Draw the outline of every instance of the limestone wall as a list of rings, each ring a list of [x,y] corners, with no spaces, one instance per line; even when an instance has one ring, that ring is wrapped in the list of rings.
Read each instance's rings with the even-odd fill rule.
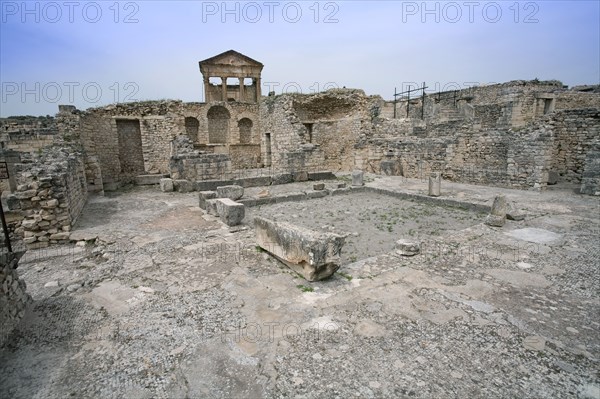
[[[558,172],[562,181],[580,183],[586,162],[586,156],[593,146],[600,141],[600,108],[572,109],[555,112],[542,119],[536,124],[539,128],[551,131],[553,135],[553,144],[549,158],[550,170]]]
[[[258,104],[231,102],[195,103],[168,100],[118,104],[81,111],[80,119],[80,137],[86,151],[86,156],[93,161],[87,169],[88,182],[94,181],[97,186],[101,181],[105,187],[115,187],[119,184],[132,181],[137,174],[162,174],[170,172],[170,142],[182,133],[188,135],[196,147],[215,154],[229,154],[231,150],[230,146],[242,144],[252,146],[247,148],[255,157],[261,138],[261,126],[258,114]],[[246,161],[236,163],[236,167],[257,167],[261,165]],[[219,129],[219,142],[211,142],[211,129]],[[211,112],[218,110],[219,119],[211,119]],[[240,161],[241,155],[237,150],[235,159]],[[256,157],[257,163],[261,157]]]
[[[6,149],[10,149],[21,152],[35,152],[53,144],[55,136],[59,133],[56,121],[53,117],[49,116],[43,117],[23,116],[19,117],[0,118],[0,142],[2,142],[2,147]]]
[[[351,170],[354,165],[354,147],[360,136],[371,129],[371,109],[376,107],[380,98],[368,97],[361,90],[347,89],[334,89],[313,95],[287,94],[265,98],[261,106],[261,120],[264,134],[270,134],[271,166],[282,170],[298,168],[330,170]],[[263,161],[268,164],[267,148],[269,147],[266,137],[263,137]]]
[[[16,231],[23,239],[28,248],[41,248],[46,247],[50,244],[68,241],[71,228],[83,210],[88,194],[85,173],[85,166],[83,153],[81,149],[73,145],[65,145],[46,148],[40,155],[35,155],[29,160],[25,159],[17,167],[17,190],[13,196],[18,200],[23,218],[21,225]]]
[[[18,323],[23,316],[28,306],[32,301],[31,297],[26,291],[26,285],[24,281],[20,279],[16,268],[18,264],[18,257],[14,254],[0,254],[0,348],[5,343],[10,333]]]
[[[88,191],[97,191],[131,181],[138,175],[171,173],[173,178],[196,180],[219,177],[236,169],[268,168],[278,172],[309,170],[349,171],[356,168],[380,173],[382,160],[389,166],[385,173],[402,173],[406,176],[417,177],[438,169],[447,179],[484,184],[497,184],[524,188],[545,186],[549,173],[558,172],[561,181],[580,183],[587,152],[597,133],[594,112],[600,105],[600,94],[595,87],[567,89],[558,81],[514,81],[425,96],[425,113],[421,119],[420,97],[411,100],[411,118],[390,119],[393,104],[355,89],[334,89],[311,95],[291,94],[263,97],[259,104],[222,101],[207,103],[184,103],[170,100],[119,104],[79,111],[70,106],[60,106],[58,116],[47,123],[60,132],[64,142],[82,143],[84,171]],[[171,142],[182,135],[189,137],[192,152],[172,152]],[[399,117],[407,102],[397,103]]]
[[[231,159],[232,169],[247,169],[260,167],[262,163],[261,158],[261,149],[259,144],[233,144],[229,146],[229,155]]]
[[[118,104],[92,109],[82,112],[81,117],[81,139],[88,156],[96,158],[101,172],[102,180],[105,185],[131,181],[136,174],[159,173],[169,173],[170,142],[177,135],[185,130],[182,103],[181,101],[150,101],[146,102]],[[135,149],[135,159],[130,158],[135,134],[139,134],[138,143]],[[126,128],[135,125],[135,129]]]
[[[555,110],[579,109],[586,108],[600,108],[600,93],[596,92],[584,92],[572,90],[557,92],[555,103]]]
[[[229,116],[227,122],[228,127],[225,141],[227,145],[232,144],[241,144],[240,120],[247,119],[251,121],[251,127],[250,140],[244,144],[260,144],[261,130],[261,122],[259,116],[259,105],[255,103],[225,102],[220,102],[202,103],[183,103],[182,108],[183,116],[189,118],[195,118],[198,122],[198,136],[197,141],[193,140],[197,144],[205,145],[214,144],[210,142],[209,135],[209,111],[214,107],[220,107],[224,108]]]
[[[480,129],[476,126],[461,126],[461,122],[450,122],[427,125],[421,135],[412,135],[393,138],[383,124],[383,133],[358,144],[356,167],[380,174],[380,162],[386,160],[397,164],[397,173],[411,178],[424,178],[432,171],[440,171],[445,179],[478,184],[496,185],[520,188],[546,188],[551,171],[558,173],[559,181],[580,183],[586,163],[586,156],[600,139],[600,118],[598,109],[554,111],[519,129]]]
[[[228,155],[222,154],[200,154],[195,156],[189,155],[184,155],[174,156],[171,161],[171,177],[174,179],[182,179],[190,181],[195,181],[217,179],[223,179],[227,178],[232,169],[231,166],[231,161]]]
[[[587,152],[586,156],[584,169],[580,191],[581,193],[591,195],[600,195],[600,143],[596,142],[591,149]]]
[[[461,90],[436,93],[427,93],[425,100],[425,111],[422,115],[422,100],[420,92],[410,93],[414,98],[410,100],[408,117],[414,119],[423,119],[432,122],[442,122],[462,118],[473,119],[484,128],[496,128],[524,126],[525,124],[534,120],[536,116],[543,115],[543,104],[539,100],[540,93],[552,93],[558,90],[564,90],[561,82],[557,81],[514,81],[498,84],[475,86]],[[397,118],[406,118],[407,99],[402,99],[396,103],[396,112]],[[382,117],[393,118],[394,102],[386,102],[382,110]],[[540,103],[542,108],[540,112]]]
[[[227,178],[232,169],[231,158],[225,154],[206,153],[195,150],[192,142],[187,135],[179,135],[170,144],[170,174],[171,178],[177,180],[181,179],[191,181],[195,181]]]

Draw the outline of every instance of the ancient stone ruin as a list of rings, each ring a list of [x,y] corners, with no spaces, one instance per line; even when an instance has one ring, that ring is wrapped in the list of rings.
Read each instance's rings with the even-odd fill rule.
[[[563,310],[598,305],[591,292],[598,267],[590,245],[597,239],[597,199],[600,194],[600,86],[567,87],[559,81],[518,80],[391,101],[358,89],[333,89],[313,94],[261,94],[263,64],[232,49],[199,62],[205,94],[204,103],[172,100],[119,103],[83,110],[61,104],[55,116],[0,118],[0,162],[6,162],[10,179],[1,180],[2,202],[13,253],[0,255],[0,343],[36,345],[38,323],[51,315],[70,329],[51,343],[78,342],[68,348],[69,372],[76,376],[109,351],[116,360],[125,351],[143,371],[127,374],[118,396],[144,396],[148,385],[160,396],[204,396],[218,387],[228,396],[251,397],[261,383],[281,397],[294,389],[279,384],[312,385],[299,371],[324,375],[325,369],[306,371],[310,367],[347,356],[370,359],[404,376],[403,368],[436,366],[445,360],[429,337],[450,337],[441,351],[494,354],[481,368],[493,368],[500,387],[526,375],[511,359],[518,357],[534,370],[560,370],[579,376],[557,389],[564,396],[576,389],[595,389],[586,370],[597,368],[597,323],[587,314],[576,316]],[[289,329],[275,332],[268,342],[240,339],[254,323],[269,331],[277,322]],[[557,326],[551,321],[581,316],[590,329]],[[464,396],[485,396],[487,391],[469,391],[464,374],[449,376],[468,388],[457,390]],[[290,337],[291,325],[298,330],[315,332],[327,342],[316,344],[300,333]],[[230,370],[244,384],[231,388],[222,375]],[[548,348],[556,363],[528,356]],[[99,393],[83,386],[74,396],[90,397]],[[289,353],[312,356],[297,366]],[[387,396],[402,397],[413,391],[389,390]],[[474,384],[487,382],[476,370],[472,370]],[[542,381],[531,376],[530,395]],[[263,382],[263,376],[279,373],[286,376]],[[410,348],[384,342],[401,342],[407,336]],[[414,350],[409,361],[395,358]],[[428,351],[436,353],[435,361],[424,360]],[[106,381],[106,372],[98,369],[98,381]],[[369,389],[376,391],[382,386],[374,379]],[[525,392],[515,388],[509,396],[520,396]],[[231,335],[238,341],[224,349]],[[58,383],[48,388],[64,394]],[[206,384],[196,375],[206,373]],[[138,337],[153,337],[142,344]]]

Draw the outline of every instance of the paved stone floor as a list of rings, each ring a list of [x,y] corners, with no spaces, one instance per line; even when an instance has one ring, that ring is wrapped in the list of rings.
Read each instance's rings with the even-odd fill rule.
[[[503,193],[527,212],[524,222],[509,221],[503,228],[488,227],[475,215],[433,234],[431,230],[418,235],[423,244],[420,255],[402,258],[389,251],[347,263],[331,279],[310,284],[255,247],[250,220],[241,227],[229,228],[197,207],[197,194],[163,193],[156,188],[134,188],[90,199],[74,231],[79,244],[27,252],[18,269],[36,301],[6,346],[0,349],[0,398],[119,398],[390,397],[532,397],[600,397],[600,303],[600,198],[577,195],[571,187],[554,187],[544,193],[443,183],[443,197],[490,205],[495,194]],[[368,186],[425,194],[428,182],[394,177],[368,177]],[[366,200],[351,193],[336,203],[313,202],[326,210],[354,209]],[[312,182],[271,187],[272,194],[312,189]],[[403,213],[404,207],[382,198],[380,206]],[[357,227],[355,241],[371,239]],[[406,231],[392,229],[393,239],[402,238]],[[263,189],[254,187],[245,193],[251,196]],[[253,208],[249,214],[269,210]]]

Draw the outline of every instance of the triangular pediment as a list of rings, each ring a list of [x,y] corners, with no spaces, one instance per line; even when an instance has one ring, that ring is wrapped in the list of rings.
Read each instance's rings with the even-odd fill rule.
[[[217,55],[199,62],[200,66],[218,65],[229,66],[251,66],[263,68],[263,64],[245,55],[240,53],[233,50],[230,50]]]

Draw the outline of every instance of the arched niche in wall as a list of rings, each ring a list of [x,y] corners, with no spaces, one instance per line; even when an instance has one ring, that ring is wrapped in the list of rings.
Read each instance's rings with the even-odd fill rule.
[[[207,114],[209,142],[211,144],[226,144],[228,140],[230,113],[226,108],[220,105],[215,105],[210,108]]]
[[[247,118],[243,118],[238,121],[239,136],[239,140],[240,144],[250,144],[252,140],[252,131],[253,123],[251,119]]]
[[[193,117],[186,117],[185,120],[185,130],[187,135],[193,143],[197,143],[198,142],[199,120]]]

